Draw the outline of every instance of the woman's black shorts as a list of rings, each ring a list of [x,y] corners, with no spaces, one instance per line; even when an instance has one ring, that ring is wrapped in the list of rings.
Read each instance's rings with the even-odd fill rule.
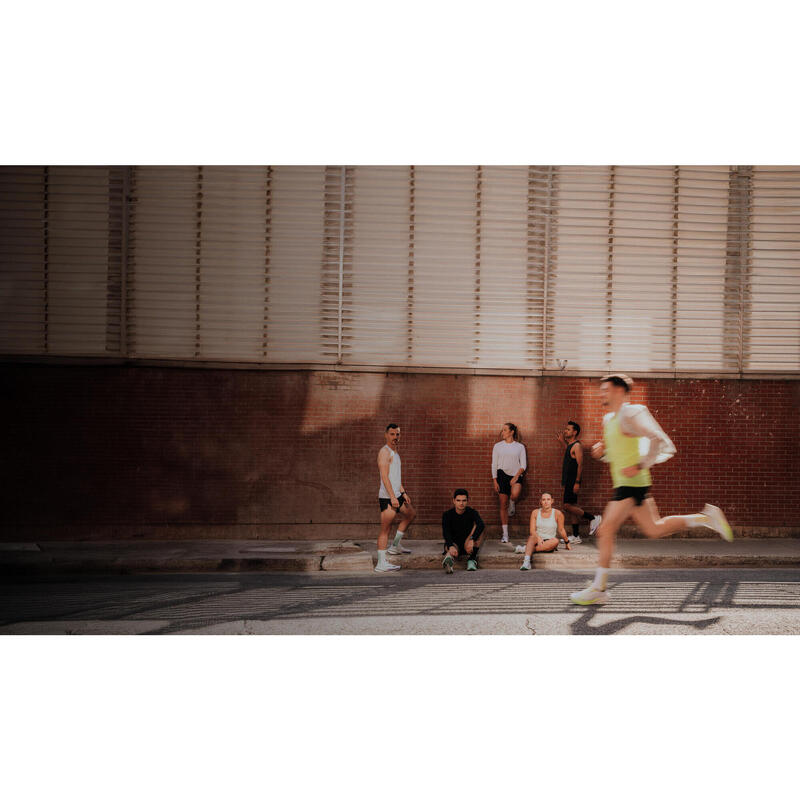
[[[510,482],[513,476],[507,474],[501,470],[497,470],[497,480],[500,494],[511,495],[511,486]],[[523,480],[523,476],[521,475],[516,482],[522,486]]]

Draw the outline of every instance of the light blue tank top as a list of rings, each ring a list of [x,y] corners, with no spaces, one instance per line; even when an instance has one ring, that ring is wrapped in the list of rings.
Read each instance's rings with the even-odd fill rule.
[[[389,473],[389,480],[396,496],[400,495],[400,487],[402,486],[401,469],[401,460],[399,454],[391,449],[388,445],[383,445],[390,452],[391,458]],[[388,495],[382,481],[380,480],[378,498],[388,499]]]
[[[537,533],[543,540],[547,540],[553,538],[557,535],[557,525],[555,509],[551,509],[550,516],[547,518],[543,517],[541,507],[537,513],[537,522],[536,527]]]

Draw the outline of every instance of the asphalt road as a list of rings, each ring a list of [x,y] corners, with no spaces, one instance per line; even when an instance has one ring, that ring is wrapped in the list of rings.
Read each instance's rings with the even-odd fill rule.
[[[568,601],[569,593],[586,585],[588,574],[541,571],[481,570],[477,573],[457,572],[449,576],[438,572],[405,570],[391,575],[307,573],[186,574],[40,578],[5,582],[0,589],[0,634],[616,634],[800,634],[800,570],[748,569],[666,570],[612,572],[611,604],[580,609]]]

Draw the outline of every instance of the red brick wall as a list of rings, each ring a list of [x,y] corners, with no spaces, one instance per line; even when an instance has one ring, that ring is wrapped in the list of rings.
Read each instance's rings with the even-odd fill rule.
[[[499,522],[490,474],[491,449],[505,421],[519,425],[530,463],[525,492],[514,524],[523,527],[542,490],[559,491],[562,450],[554,435],[570,417],[580,421],[587,446],[600,437],[601,417],[594,380],[565,378],[102,367],[4,365],[1,371],[7,407],[6,446],[0,469],[4,514],[2,538],[208,537],[331,538],[374,535],[377,516],[377,454],[387,421],[401,424],[404,483],[419,510],[417,535],[434,535],[453,488],[462,484],[470,490],[472,503],[492,526]],[[695,511],[707,500],[723,507],[734,525],[800,528],[800,492],[795,453],[800,435],[800,381],[639,380],[631,400],[646,403],[678,447],[678,456],[654,469],[655,495],[662,514]],[[612,491],[606,467],[587,458],[581,502],[590,510],[600,510]]]

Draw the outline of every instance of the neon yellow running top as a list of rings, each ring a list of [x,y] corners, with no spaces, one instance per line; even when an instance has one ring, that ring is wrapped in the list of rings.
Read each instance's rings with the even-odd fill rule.
[[[627,436],[621,431],[620,422],[620,413],[618,412],[604,424],[603,432],[606,458],[609,461],[613,485],[616,488],[620,486],[632,486],[639,487],[650,486],[652,482],[649,469],[640,470],[634,477],[625,477],[620,471],[628,466],[633,466],[640,462],[639,441],[640,437],[632,436]]]

